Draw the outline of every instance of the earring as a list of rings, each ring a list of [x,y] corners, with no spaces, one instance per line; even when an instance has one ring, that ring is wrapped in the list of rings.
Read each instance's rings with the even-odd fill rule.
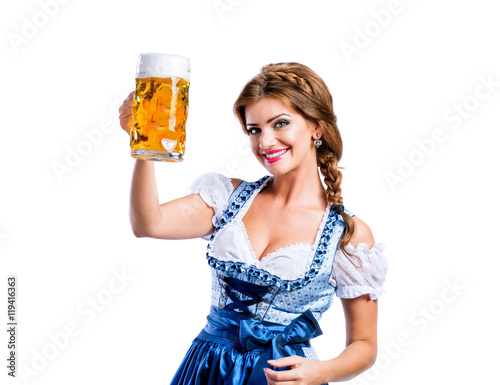
[[[320,137],[320,135],[318,134],[316,134],[316,140],[314,140],[314,144],[318,149],[322,143],[323,142],[319,139]]]

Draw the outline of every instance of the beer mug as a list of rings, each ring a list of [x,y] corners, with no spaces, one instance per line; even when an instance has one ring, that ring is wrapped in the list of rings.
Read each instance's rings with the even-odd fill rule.
[[[144,53],[139,56],[136,73],[136,88],[133,106],[133,121],[130,134],[131,157],[146,160],[178,162],[183,160],[185,150],[186,124],[188,112],[188,93],[190,82],[190,62],[188,58],[176,55],[153,53]]]

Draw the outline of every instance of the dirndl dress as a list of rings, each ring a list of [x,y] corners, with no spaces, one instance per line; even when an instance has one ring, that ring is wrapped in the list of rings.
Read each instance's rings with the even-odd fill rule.
[[[260,260],[256,258],[246,232],[242,219],[255,197],[272,177],[267,175],[255,182],[243,182],[234,190],[229,178],[220,174],[209,173],[197,178],[187,193],[198,193],[214,210],[214,232],[210,236],[206,254],[212,277],[212,302],[206,325],[193,342],[170,384],[175,385],[258,385],[267,384],[263,368],[270,367],[267,360],[296,355],[312,359],[318,359],[309,341],[322,334],[318,321],[322,313],[330,307],[335,294],[341,298],[352,298],[369,293],[371,299],[378,299],[382,292],[388,263],[382,253],[384,245],[378,242],[369,250],[364,243],[355,248],[348,244],[349,251],[358,256],[362,262],[355,267],[337,247],[344,228],[343,218],[328,205],[313,244],[298,244],[276,250]],[[288,370],[289,368],[271,368],[275,370]]]

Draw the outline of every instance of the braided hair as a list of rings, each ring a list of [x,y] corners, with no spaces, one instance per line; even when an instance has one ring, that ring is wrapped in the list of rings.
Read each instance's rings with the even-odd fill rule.
[[[316,73],[306,66],[298,63],[284,63],[270,64],[261,68],[260,73],[247,83],[234,104],[234,112],[241,124],[244,133],[248,135],[246,127],[245,108],[265,98],[273,98],[279,100],[295,111],[302,115],[305,119],[314,123],[322,129],[322,143],[317,150],[317,164],[324,178],[324,182],[327,187],[325,192],[328,202],[331,202],[334,206],[343,204],[341,184],[342,180],[342,174],[338,165],[342,155],[343,147],[341,136],[337,124],[337,119],[334,113],[332,96],[326,84]],[[355,224],[350,215],[342,211],[341,215],[345,224],[345,228],[339,243],[339,247],[346,255],[356,257],[345,250],[355,231]]]

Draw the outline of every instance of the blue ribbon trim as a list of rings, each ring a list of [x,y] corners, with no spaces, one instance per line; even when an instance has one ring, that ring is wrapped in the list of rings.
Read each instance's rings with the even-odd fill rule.
[[[305,273],[304,277],[293,280],[284,280],[266,271],[242,262],[224,262],[211,255],[212,252],[211,247],[216,234],[228,223],[235,217],[241,208],[250,198],[255,190],[259,188],[268,180],[269,176],[265,176],[255,182],[249,182],[243,181],[233,193],[229,199],[228,206],[220,220],[220,224],[216,226],[209,243],[208,242],[206,256],[209,266],[219,271],[230,273],[244,273],[269,285],[275,286],[283,290],[288,291],[299,289],[307,285],[316,277],[320,270],[329,248],[334,230],[336,226],[342,226],[342,231],[345,225],[342,217],[333,211],[331,207],[328,213],[327,219],[311,264],[309,270]],[[340,232],[334,240],[337,244],[342,233]]]

